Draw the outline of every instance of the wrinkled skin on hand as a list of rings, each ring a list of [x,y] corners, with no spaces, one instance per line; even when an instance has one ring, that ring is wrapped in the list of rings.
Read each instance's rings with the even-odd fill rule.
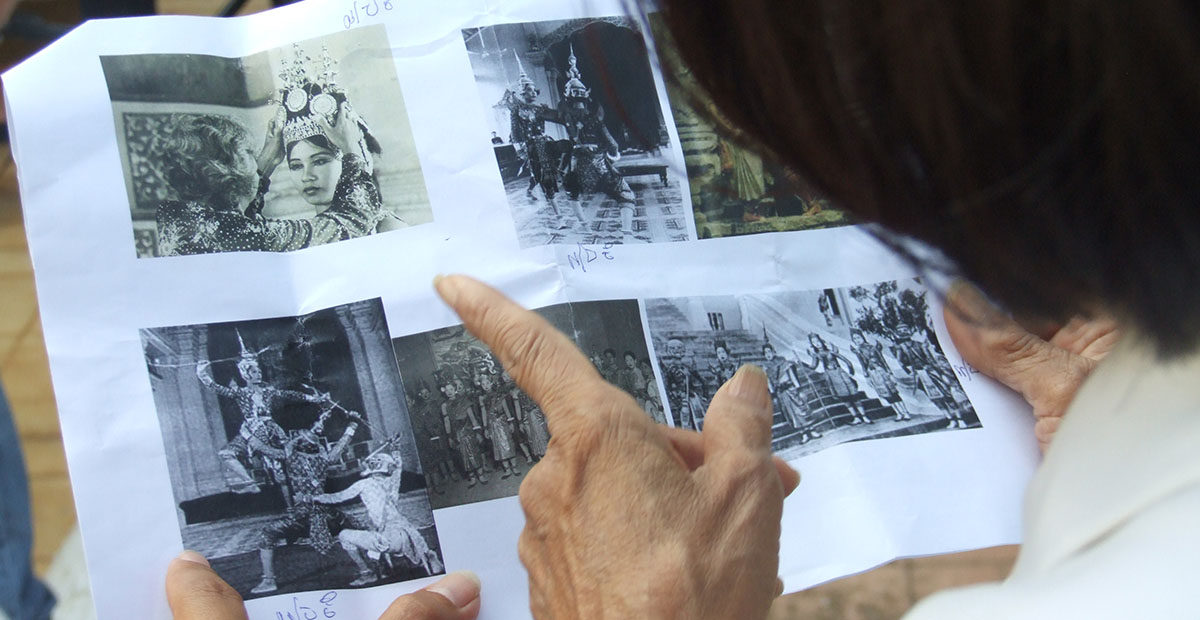
[[[1121,334],[1117,322],[1108,317],[1076,318],[1063,325],[1044,326],[1035,333],[996,308],[974,287],[964,282],[956,282],[949,292],[944,314],[948,332],[965,361],[984,374],[993,378],[1017,392],[1032,406],[1035,417],[1035,434],[1043,452],[1048,449],[1067,409],[1081,386],[1097,365],[1120,340]]]
[[[531,606],[535,618],[763,618],[780,590],[777,574],[782,501],[800,480],[798,474],[770,453],[772,407],[763,370],[746,365],[713,398],[702,433],[679,431],[655,424],[628,394],[606,382],[572,342],[535,314],[522,309],[493,289],[461,275],[438,278],[436,288],[470,331],[494,351],[509,373],[545,412],[552,436],[546,456],[527,474],[519,493],[527,521],[519,543],[520,556],[529,573]]]

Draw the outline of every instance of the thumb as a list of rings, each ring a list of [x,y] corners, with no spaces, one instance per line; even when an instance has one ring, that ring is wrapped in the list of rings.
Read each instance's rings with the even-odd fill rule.
[[[241,596],[213,571],[204,557],[193,551],[184,551],[168,565],[166,580],[167,601],[176,620],[245,620],[247,616]]]
[[[737,449],[757,451],[770,449],[772,408],[765,372],[758,366],[748,364],[742,366],[729,381],[722,386],[713,397],[704,420],[703,434],[706,452],[716,454],[729,449]]]
[[[481,585],[478,577],[470,571],[457,571],[447,575],[437,582],[421,590],[397,598],[378,620],[474,620],[479,613],[481,601],[480,595]]]

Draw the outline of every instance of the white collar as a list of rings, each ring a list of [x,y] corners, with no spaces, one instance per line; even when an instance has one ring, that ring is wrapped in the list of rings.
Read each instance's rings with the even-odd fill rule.
[[[1012,574],[1044,571],[1107,535],[1135,514],[1182,488],[1200,482],[1200,352],[1169,362],[1160,362],[1144,342],[1128,334],[1085,383],[1067,413],[1028,492],[1025,510],[1025,547]]]

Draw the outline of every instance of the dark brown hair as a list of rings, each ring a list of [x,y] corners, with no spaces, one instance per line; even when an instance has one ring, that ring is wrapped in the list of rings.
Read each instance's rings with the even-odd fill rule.
[[[1200,11],[1192,0],[1111,1],[1107,0],[989,0],[981,3],[952,0],[660,0],[675,48],[707,98],[752,143],[805,176],[856,216],[940,248],[959,272],[1016,313],[1053,319],[1104,309],[1146,333],[1165,355],[1195,350],[1200,343]]]

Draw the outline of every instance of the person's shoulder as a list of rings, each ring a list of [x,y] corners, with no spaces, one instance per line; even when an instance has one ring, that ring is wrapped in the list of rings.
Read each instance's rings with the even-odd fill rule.
[[[1200,580],[1200,531],[1195,525],[1200,522],[1200,479],[1131,513],[1128,519],[1104,536],[1060,562],[1040,567],[1036,561],[1020,561],[1006,581],[943,591],[920,602],[903,620],[984,620],[1016,618],[1042,620],[1065,618],[1086,618],[1093,620],[1139,618],[1182,618],[1195,616],[1195,595],[1191,587]]]

